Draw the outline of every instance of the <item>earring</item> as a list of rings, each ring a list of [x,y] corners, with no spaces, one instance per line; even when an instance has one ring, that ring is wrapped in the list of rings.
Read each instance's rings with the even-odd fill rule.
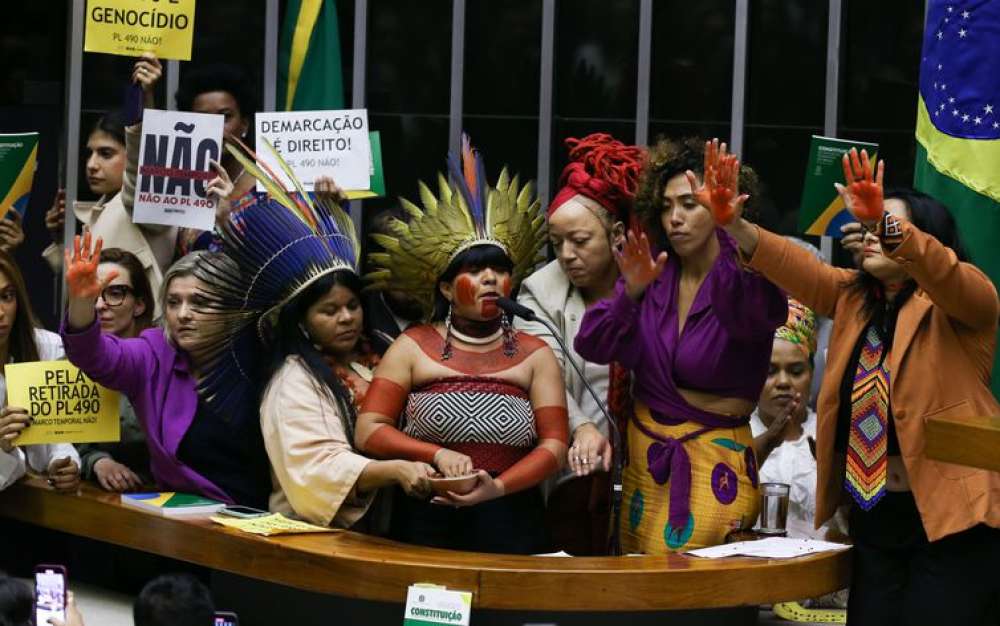
[[[501,314],[501,324],[503,336],[503,348],[505,356],[509,358],[517,354],[518,346],[516,334],[513,328],[511,321],[506,312]]]
[[[442,352],[441,359],[444,361],[451,359],[453,355],[452,336],[452,312],[451,303],[449,306],[445,321],[446,329],[445,343]]]

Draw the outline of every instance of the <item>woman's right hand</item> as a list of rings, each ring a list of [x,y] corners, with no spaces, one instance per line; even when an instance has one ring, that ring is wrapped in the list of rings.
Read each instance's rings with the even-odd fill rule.
[[[652,258],[648,239],[644,231],[637,236],[634,230],[630,230],[627,235],[626,240],[621,250],[613,249],[619,270],[625,282],[626,293],[633,300],[638,300],[642,295],[647,287],[662,273],[668,257],[666,252],[661,252],[654,262]]]
[[[79,235],[75,236],[72,254],[68,248],[65,252],[65,269],[70,298],[95,302],[102,291],[119,274],[113,270],[101,281],[96,274],[103,242],[102,238],[98,237],[91,250],[91,233],[89,229],[85,229],[81,245],[81,239]]]
[[[110,457],[106,457],[98,460],[93,467],[94,474],[99,484],[104,490],[114,492],[123,492],[141,487],[143,482],[140,477],[128,467]]]
[[[473,463],[469,456],[442,447],[434,456],[433,461],[438,471],[446,477],[455,477],[469,475],[473,470]]]
[[[8,453],[12,452],[16,446],[14,441],[24,429],[31,425],[33,420],[26,410],[20,407],[6,406],[0,412],[0,449]]]
[[[52,207],[45,213],[45,225],[53,242],[60,243],[63,241],[63,233],[65,221],[65,189],[59,189],[56,194]]]
[[[801,393],[796,392],[794,396],[772,421],[765,433],[770,445],[774,447],[780,446],[788,434],[790,428],[801,415],[804,406]]]
[[[396,460],[393,473],[396,482],[409,497],[424,498],[431,494],[429,478],[436,473],[436,469],[427,463]]]

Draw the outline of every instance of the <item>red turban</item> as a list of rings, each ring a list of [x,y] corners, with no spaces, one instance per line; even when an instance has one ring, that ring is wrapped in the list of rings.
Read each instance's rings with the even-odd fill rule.
[[[548,207],[547,215],[551,216],[559,207],[577,194],[585,196],[597,202],[617,219],[621,219],[627,214],[636,193],[645,150],[638,146],[626,145],[605,133],[595,133],[581,139],[569,138],[565,142],[569,150],[570,163],[564,168],[560,178],[560,189]]]

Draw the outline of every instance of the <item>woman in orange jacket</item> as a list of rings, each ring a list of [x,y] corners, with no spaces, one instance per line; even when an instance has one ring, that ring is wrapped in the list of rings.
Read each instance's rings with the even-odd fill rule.
[[[924,453],[926,419],[933,417],[958,418],[1000,414],[1000,407],[989,388],[1000,310],[996,287],[978,268],[964,261],[953,219],[941,204],[917,193],[885,200],[882,183],[884,164],[879,162],[876,174],[865,152],[844,157],[846,184],[836,187],[860,225],[845,227],[845,247],[854,251],[859,270],[847,270],[826,265],[798,246],[742,218],[743,195],[737,189],[738,159],[713,145],[707,150],[704,185],[689,174],[693,194],[737,241],[748,265],[818,313],[834,319],[825,374],[818,403],[817,451],[818,471],[816,526],[828,521],[841,503],[848,504],[854,555],[848,624],[994,623],[1000,591],[1000,578],[990,573],[1000,561],[1000,473],[931,460]]]

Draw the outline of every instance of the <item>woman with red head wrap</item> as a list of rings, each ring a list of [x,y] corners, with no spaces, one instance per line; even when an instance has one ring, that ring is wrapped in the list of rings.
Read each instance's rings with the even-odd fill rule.
[[[566,139],[570,161],[561,174],[560,187],[548,208],[548,237],[557,258],[527,279],[522,285],[518,300],[557,328],[571,353],[566,354],[541,323],[517,320],[518,327],[545,340],[554,351],[563,369],[572,438],[568,469],[551,482],[548,503],[548,520],[551,534],[560,547],[575,554],[595,554],[607,549],[608,509],[607,488],[611,457],[607,423],[579,376],[566,359],[573,359],[614,417],[618,420],[628,405],[628,375],[623,368],[586,362],[571,348],[586,307],[612,294],[618,273],[612,249],[622,243],[638,184],[644,151],[642,147],[626,145],[607,134],[598,133],[579,139]]]

